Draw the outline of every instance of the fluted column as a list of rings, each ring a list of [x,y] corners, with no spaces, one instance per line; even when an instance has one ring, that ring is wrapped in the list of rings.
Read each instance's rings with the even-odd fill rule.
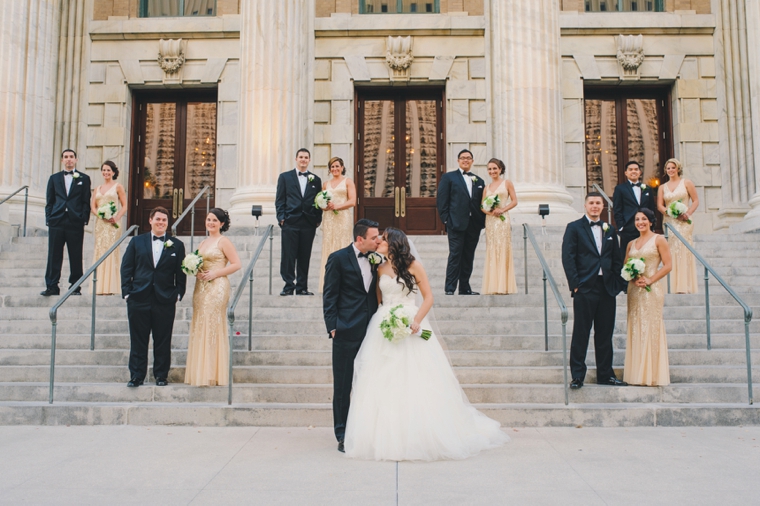
[[[274,199],[277,179],[280,173],[295,167],[295,152],[301,147],[311,148],[311,71],[313,58],[311,25],[314,14],[314,2],[310,0],[250,0],[241,3],[241,89],[239,123],[238,166],[238,188],[231,200],[233,214],[250,217],[250,204],[264,204],[268,222],[274,222]]]
[[[54,167],[54,135],[60,4],[60,0],[29,0],[4,2],[0,14],[0,95],[0,199],[24,185],[30,185],[30,225],[44,226],[44,192],[46,181]],[[23,205],[23,193],[12,201],[11,206],[0,208],[0,221],[19,223]]]
[[[514,213],[523,222],[528,216],[537,215],[537,204],[550,204],[552,224],[565,221],[579,214],[571,206],[573,200],[563,183],[562,115],[560,31],[559,22],[560,8],[557,0],[489,0],[488,42],[490,47],[491,118],[500,118],[492,123],[492,148],[495,155],[504,160],[507,168],[507,176],[515,183],[519,204]]]

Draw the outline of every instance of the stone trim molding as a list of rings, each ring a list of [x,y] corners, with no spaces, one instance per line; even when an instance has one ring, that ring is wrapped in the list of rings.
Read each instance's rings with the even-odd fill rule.
[[[401,37],[396,37],[388,36],[386,40],[386,63],[392,72],[391,79],[409,81],[411,72],[410,71],[411,65],[414,59],[412,52],[413,40],[411,36]]]
[[[182,39],[159,39],[159,48],[157,60],[159,65],[167,75],[173,75],[177,73],[185,62],[185,57],[184,44]]]

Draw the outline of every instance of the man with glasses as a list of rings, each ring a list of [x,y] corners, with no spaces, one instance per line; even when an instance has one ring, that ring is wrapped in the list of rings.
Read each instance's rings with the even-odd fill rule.
[[[473,154],[465,148],[458,155],[459,169],[444,174],[441,178],[437,195],[437,206],[440,218],[445,225],[448,236],[449,252],[446,274],[445,291],[447,295],[453,295],[458,285],[459,295],[480,295],[471,290],[470,282],[475,254],[481,231],[485,226],[485,215],[481,210],[482,195],[485,184],[484,180],[470,172],[473,162]]]

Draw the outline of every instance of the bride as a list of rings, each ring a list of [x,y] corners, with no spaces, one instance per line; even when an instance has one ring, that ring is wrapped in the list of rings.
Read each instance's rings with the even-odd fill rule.
[[[422,329],[431,329],[427,316],[433,304],[432,292],[423,266],[412,254],[406,235],[397,229],[387,227],[376,252],[389,259],[378,267],[378,299],[382,304],[369,323],[367,333],[356,358],[352,396],[345,437],[345,453],[352,458],[395,461],[414,460],[463,459],[507,442],[509,438],[500,428],[500,424],[481,413],[470,405],[436,336],[426,340],[415,334]],[[401,304],[412,314],[416,314],[410,326],[413,334],[399,341],[387,341],[379,325],[391,309]],[[422,304],[414,302],[418,290],[422,296]]]

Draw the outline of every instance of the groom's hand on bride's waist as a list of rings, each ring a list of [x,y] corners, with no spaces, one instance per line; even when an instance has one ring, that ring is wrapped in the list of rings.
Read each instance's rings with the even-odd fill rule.
[[[333,331],[330,331],[330,338],[334,338],[335,334],[335,330],[331,330]]]

